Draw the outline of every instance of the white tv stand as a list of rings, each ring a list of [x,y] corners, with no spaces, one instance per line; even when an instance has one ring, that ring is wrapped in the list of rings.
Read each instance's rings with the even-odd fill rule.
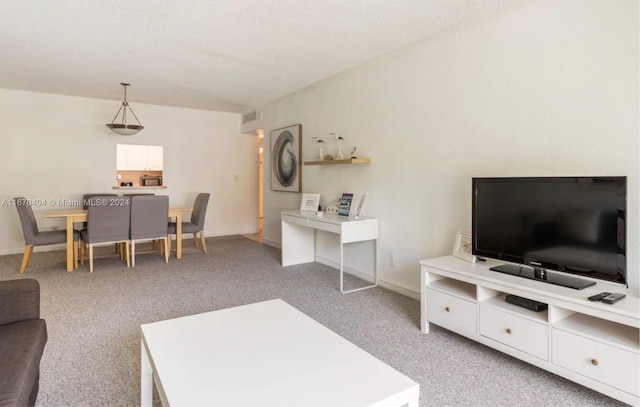
[[[640,299],[637,291],[624,289],[621,285],[602,282],[581,291],[491,271],[490,267],[500,264],[492,261],[472,263],[450,256],[421,261],[421,331],[428,334],[430,322],[440,326],[631,405],[640,406]],[[548,304],[548,310],[536,312],[505,302],[505,294],[512,294]],[[588,301],[587,297],[604,291],[625,293],[628,297],[612,305]]]

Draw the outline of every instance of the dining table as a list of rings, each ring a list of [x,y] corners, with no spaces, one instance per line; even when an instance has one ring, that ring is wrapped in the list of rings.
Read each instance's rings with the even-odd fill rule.
[[[88,210],[80,208],[71,208],[67,209],[59,209],[48,211],[43,214],[44,218],[66,218],[66,268],[68,272],[72,272],[74,268],[73,253],[73,239],[74,223],[79,222],[87,222],[88,215]],[[181,260],[182,254],[182,217],[183,213],[187,213],[192,211],[193,207],[169,207],[168,214],[168,218],[175,218],[176,224],[176,258]]]

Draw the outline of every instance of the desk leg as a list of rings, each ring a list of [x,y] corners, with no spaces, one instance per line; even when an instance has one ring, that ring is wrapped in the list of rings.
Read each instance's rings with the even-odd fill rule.
[[[146,346],[145,348],[144,340],[141,340],[141,407],[148,407],[152,406],[153,402],[153,369],[148,356]]]
[[[378,241],[376,238],[373,242],[374,248],[374,286],[378,286]]]
[[[179,211],[176,215],[176,257],[177,259],[181,259],[182,255],[182,223],[181,218],[182,220],[182,215]]]
[[[374,274],[374,284],[350,290],[345,291],[343,282],[344,278],[344,245],[341,241],[340,246],[340,290],[343,294],[348,293],[354,292],[376,287],[378,284],[378,280],[377,267],[378,261],[377,244],[378,242],[376,238],[373,242]]]
[[[282,265],[286,266],[307,263],[315,261],[315,230],[312,228],[282,221],[282,245],[281,256]]]
[[[66,222],[66,268],[67,272],[73,271],[73,255],[74,257],[73,250],[73,230],[74,232],[73,225],[74,223],[72,217],[68,216]]]
[[[345,294],[344,287],[344,245],[341,241],[340,246],[340,291]]]

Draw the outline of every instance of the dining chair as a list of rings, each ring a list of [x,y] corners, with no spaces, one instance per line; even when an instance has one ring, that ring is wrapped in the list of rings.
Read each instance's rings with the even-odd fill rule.
[[[210,197],[210,193],[199,193],[196,198],[194,204],[190,222],[182,222],[182,233],[193,233],[194,240],[196,248],[199,249],[197,235],[199,232],[202,246],[202,250],[206,253],[207,252],[203,229],[204,227],[206,213],[208,202]],[[176,222],[169,222],[168,227],[168,235],[176,234]],[[172,242],[170,237],[169,240],[169,249],[171,249]]]
[[[62,243],[66,243],[66,230],[44,231],[39,231],[36,219],[32,208],[28,200],[23,197],[15,197],[14,202],[21,222],[25,243],[23,258],[19,273],[23,274],[30,261],[34,246],[42,246]],[[79,232],[74,230],[73,234],[74,248],[73,252],[74,262],[74,267],[78,268],[78,244]]]
[[[135,267],[135,242],[163,239],[164,243],[164,248],[165,262],[168,262],[169,251],[168,248],[168,229],[167,216],[169,205],[169,197],[164,195],[157,196],[141,195],[131,196],[130,242],[131,244],[131,266]]]
[[[87,227],[80,232],[80,240],[82,241],[80,258],[83,265],[86,253],[86,244],[89,244],[90,272],[93,272],[93,249],[95,244],[101,244],[124,243],[125,246],[127,266],[129,266],[129,244],[128,246],[130,223],[130,197],[120,197],[116,200],[110,199],[113,195],[94,196],[88,200]]]
[[[140,196],[155,195],[155,193],[124,193],[123,196],[129,196],[131,197],[136,196]],[[153,249],[155,249],[156,245],[156,240],[153,240],[152,243]],[[116,247],[116,251],[118,250]],[[166,245],[165,248],[166,250]]]
[[[106,196],[112,197],[117,196],[117,194],[109,193],[88,193],[90,194],[85,194],[84,193],[82,202],[83,208],[84,209],[88,209],[88,204],[90,199],[95,197]],[[84,229],[88,226],[86,222],[82,222],[80,230]]]

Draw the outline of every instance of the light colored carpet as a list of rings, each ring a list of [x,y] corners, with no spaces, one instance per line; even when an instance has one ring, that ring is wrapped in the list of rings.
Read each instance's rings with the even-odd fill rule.
[[[46,319],[49,336],[41,366],[40,391],[36,406],[134,406],[139,404],[140,362],[140,324],[267,300],[280,298],[421,384],[420,406],[614,406],[622,403],[433,325],[430,335],[419,331],[419,302],[382,288],[371,289],[345,295],[339,292],[338,270],[316,263],[282,268],[279,262],[280,253],[277,249],[237,236],[207,239],[208,255],[194,249],[192,241],[185,240],[185,253],[182,260],[171,258],[169,264],[155,254],[137,255],[136,268],[128,268],[115,257],[96,259],[93,275],[89,273],[87,265],[71,273],[64,272],[64,252],[36,252],[24,276],[39,279],[42,292],[42,317]],[[0,256],[0,281],[17,278],[22,255]]]

